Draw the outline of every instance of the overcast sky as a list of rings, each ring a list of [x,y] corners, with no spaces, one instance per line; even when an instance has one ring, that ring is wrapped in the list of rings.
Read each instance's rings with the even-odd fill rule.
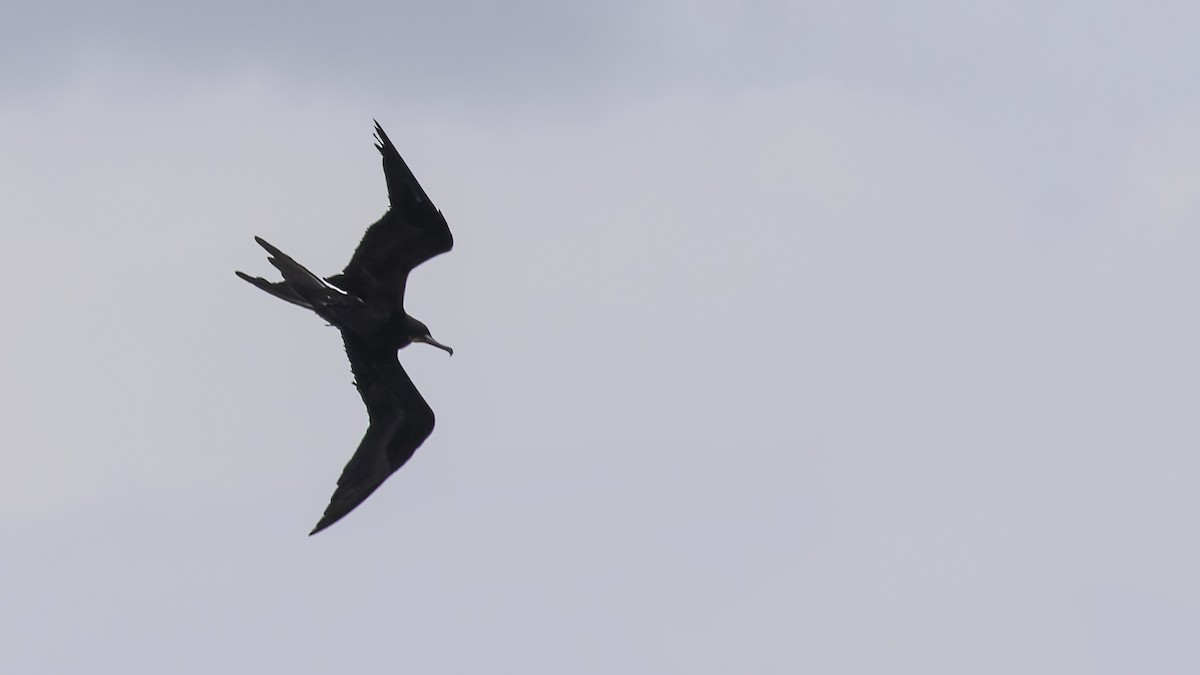
[[[1200,51],[1194,35],[1200,12],[1187,3],[1110,2],[619,2],[263,3],[60,2],[10,2],[0,32],[0,244],[9,328],[0,334],[0,671],[18,673],[636,673],[1193,674],[1200,665],[1200,456],[1200,268]],[[231,272],[274,273],[251,237],[261,235],[316,271],[335,273],[388,201],[370,124],[380,120],[452,226],[457,247],[413,274],[407,305],[456,355],[415,345],[401,360],[438,415],[438,428],[409,464],[343,522],[307,538],[367,424],[337,334],[313,316],[252,289]]]

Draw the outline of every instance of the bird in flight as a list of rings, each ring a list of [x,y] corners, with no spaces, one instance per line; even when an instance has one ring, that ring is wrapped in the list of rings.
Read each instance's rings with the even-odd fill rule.
[[[453,239],[442,213],[433,205],[380,125],[375,123],[376,146],[381,154],[390,203],[389,210],[368,229],[343,272],[323,279],[260,237],[254,238],[269,254],[268,260],[284,277],[279,283],[237,272],[237,276],[276,297],[311,310],[340,331],[356,385],[369,415],[369,426],[358,447],[341,474],[329,505],[310,535],[329,527],[358,506],[394,472],[406,463],[434,429],[435,415],[398,361],[398,350],[419,341],[452,353],[453,349],[434,340],[427,326],[404,311],[404,299],[407,276],[416,266],[452,248]]]

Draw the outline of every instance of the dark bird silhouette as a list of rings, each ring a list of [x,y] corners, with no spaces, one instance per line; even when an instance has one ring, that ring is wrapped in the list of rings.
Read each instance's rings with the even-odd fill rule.
[[[452,248],[453,240],[443,215],[431,202],[377,121],[375,133],[388,189],[390,208],[379,221],[370,226],[342,273],[322,279],[261,238],[254,238],[270,254],[268,260],[284,277],[279,283],[237,272],[238,277],[279,298],[311,310],[340,331],[358,390],[369,415],[369,426],[359,446],[344,469],[325,513],[310,535],[325,529],[357,507],[394,472],[404,465],[434,429],[435,415],[398,361],[398,350],[414,342],[424,342],[453,354],[453,350],[433,339],[426,325],[404,312],[404,296],[408,275],[417,265]]]

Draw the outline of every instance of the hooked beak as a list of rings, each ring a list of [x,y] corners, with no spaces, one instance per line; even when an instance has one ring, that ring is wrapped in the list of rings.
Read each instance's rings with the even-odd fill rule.
[[[424,336],[420,336],[413,338],[413,342],[422,342],[443,350],[447,352],[451,355],[453,354],[453,348],[438,342],[429,335]]]

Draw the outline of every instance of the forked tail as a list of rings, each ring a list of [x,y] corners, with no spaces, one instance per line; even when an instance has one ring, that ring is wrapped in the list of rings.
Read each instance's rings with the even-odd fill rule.
[[[256,242],[269,253],[268,261],[282,273],[283,282],[271,282],[259,277],[253,277],[239,271],[234,272],[241,278],[261,289],[279,298],[302,307],[313,309],[332,306],[349,307],[362,305],[361,299],[346,292],[311,272],[284,253],[260,237],[255,237]]]

